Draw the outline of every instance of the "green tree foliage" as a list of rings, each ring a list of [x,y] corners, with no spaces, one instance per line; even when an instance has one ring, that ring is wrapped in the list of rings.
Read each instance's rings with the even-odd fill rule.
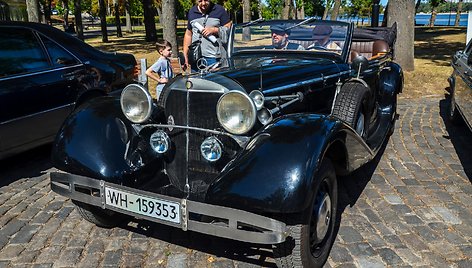
[[[280,0],[267,0],[267,6],[263,6],[262,11],[263,18],[268,19],[275,19],[280,18],[281,14],[282,14],[283,4],[284,2]]]
[[[324,10],[324,5],[323,1],[319,0],[314,0],[316,1],[305,1],[305,15],[311,17],[322,17]]]
[[[372,8],[373,2],[372,0],[350,0],[351,4],[344,9],[345,12],[347,16],[351,17],[366,18],[370,17]]]
[[[436,8],[435,10],[439,13],[443,13],[456,12],[457,10],[458,3],[450,2],[443,2],[445,3],[440,3]],[[426,2],[424,3],[420,3],[420,4],[417,11],[419,13],[430,13],[432,9],[432,6],[430,2]],[[468,3],[464,2],[462,5],[462,12],[467,12],[472,9],[472,3],[468,1]]]

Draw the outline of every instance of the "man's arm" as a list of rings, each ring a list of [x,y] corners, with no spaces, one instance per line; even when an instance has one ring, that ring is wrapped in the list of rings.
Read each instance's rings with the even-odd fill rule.
[[[188,47],[190,46],[192,39],[192,31],[191,31],[188,29],[186,29],[186,31],[184,35],[183,44],[183,52],[185,60],[184,66],[185,68],[189,67],[188,56]]]

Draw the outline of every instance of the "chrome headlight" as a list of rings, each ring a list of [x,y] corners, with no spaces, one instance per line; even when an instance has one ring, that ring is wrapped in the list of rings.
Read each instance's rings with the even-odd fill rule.
[[[155,152],[160,153],[164,153],[168,151],[171,144],[170,138],[168,136],[165,132],[161,130],[157,130],[157,131],[153,133],[150,137],[150,143],[151,147]]]
[[[221,143],[217,138],[213,137],[207,137],[202,143],[200,147],[200,150],[203,157],[207,160],[211,162],[212,162],[216,161],[220,159],[222,155],[222,147]]]
[[[253,101],[255,105],[257,110],[260,110],[264,105],[264,97],[263,93],[258,90],[253,90],[249,95]]]
[[[254,126],[256,119],[256,108],[254,103],[252,99],[246,94],[242,92],[238,91],[231,91],[221,96],[217,104],[217,115],[219,122],[223,127],[224,129],[233,134],[243,134],[249,131]]]
[[[120,100],[121,108],[124,114],[131,122],[136,123],[141,123],[147,120],[151,114],[152,110],[152,100],[151,96],[147,90],[143,86],[136,84],[130,84],[123,89]]]

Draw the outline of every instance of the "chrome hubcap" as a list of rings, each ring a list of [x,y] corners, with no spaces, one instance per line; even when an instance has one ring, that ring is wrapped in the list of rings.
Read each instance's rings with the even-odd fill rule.
[[[331,201],[329,195],[325,192],[324,195],[316,212],[317,214],[316,234],[319,241],[323,240],[326,235],[328,231],[331,219]]]
[[[356,125],[356,129],[355,129],[357,133],[361,136],[363,136],[364,132],[364,114],[361,112],[359,115],[359,117]]]

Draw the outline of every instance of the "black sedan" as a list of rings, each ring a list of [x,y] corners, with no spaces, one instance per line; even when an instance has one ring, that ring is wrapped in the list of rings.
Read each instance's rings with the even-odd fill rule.
[[[52,141],[64,120],[73,109],[82,103],[94,97],[104,95],[114,90],[121,89],[127,84],[133,82],[136,65],[136,61],[133,55],[101,52],[76,38],[51,26],[43,24],[19,22],[0,22],[0,159]]]
[[[120,97],[97,98],[78,109],[66,121],[53,144],[53,164],[61,171],[51,173],[51,187],[55,192],[71,198],[84,218],[100,226],[113,226],[131,216],[149,220],[191,231],[253,243],[274,245],[274,256],[281,267],[320,267],[325,263],[336,236],[338,196],[337,178],[362,166],[378,154],[392,132],[396,116],[397,95],[403,88],[402,68],[392,60],[392,47],[395,35],[394,29],[356,32],[352,23],[309,20],[302,21],[256,21],[231,27],[228,45],[228,60],[207,67],[203,59],[196,64],[201,67],[198,73],[180,75],[169,81],[163,90],[158,103],[154,103],[147,90],[138,84],[126,86]]]
[[[465,50],[456,52],[451,63],[454,71],[448,80],[450,85],[451,101],[448,114],[450,119],[453,123],[462,123],[465,121],[469,128],[472,130],[472,73],[472,43],[470,40],[465,49]]]

